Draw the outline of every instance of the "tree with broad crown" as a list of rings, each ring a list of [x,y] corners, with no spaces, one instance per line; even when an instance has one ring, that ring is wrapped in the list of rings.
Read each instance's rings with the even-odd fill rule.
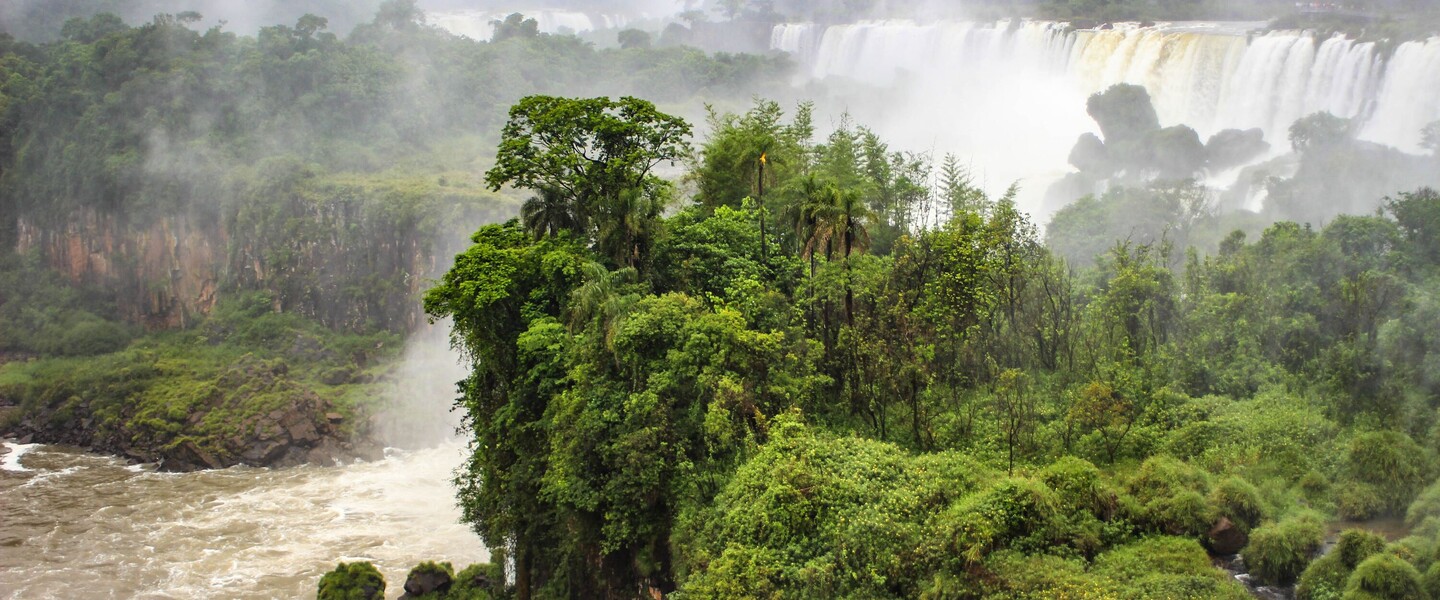
[[[688,154],[690,127],[684,120],[658,111],[652,103],[632,97],[575,99],[536,95],[524,98],[511,108],[493,168],[485,174],[486,183],[495,191],[506,185],[536,190],[553,190],[569,200],[583,230],[591,233],[608,228],[597,220],[605,218],[603,207],[620,200],[623,192],[636,190],[653,199],[666,183],[651,172],[663,162],[674,162]]]

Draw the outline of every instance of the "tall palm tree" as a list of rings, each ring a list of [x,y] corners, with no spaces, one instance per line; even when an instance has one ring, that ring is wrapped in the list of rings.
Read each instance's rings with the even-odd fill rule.
[[[635,269],[627,268],[610,271],[600,263],[591,261],[584,264],[581,269],[586,282],[573,290],[569,307],[569,327],[572,332],[580,331],[597,319],[601,320],[602,329],[606,334],[607,346],[612,340],[615,326],[619,318],[634,301],[636,297],[633,289],[639,278]]]
[[[788,225],[794,234],[799,254],[811,263],[811,276],[815,271],[815,262],[811,240],[817,224],[815,211],[828,203],[826,184],[812,172],[796,180],[788,192],[789,199],[784,208],[781,215],[782,222]]]
[[[601,250],[613,260],[616,266],[636,268],[648,251],[657,221],[663,209],[663,201],[640,188],[633,188],[620,193],[618,197],[604,206],[599,217],[597,242]]]
[[[551,188],[542,188],[539,194],[525,201],[521,208],[521,217],[524,228],[532,234],[537,240],[547,235],[556,235],[563,231],[579,232],[580,228],[580,219],[573,202],[561,191]]]
[[[805,252],[812,254],[822,242],[829,258],[832,251],[836,252],[844,262],[845,274],[845,302],[846,324],[853,324],[853,292],[850,274],[850,255],[867,251],[870,245],[869,225],[873,222],[874,214],[866,205],[860,192],[852,188],[841,189],[833,186],[827,186],[824,196],[829,202],[818,203],[811,211],[815,222]]]
[[[813,222],[804,252],[808,255],[822,247],[826,249],[827,257],[833,258],[832,253],[837,253],[842,258],[868,250],[870,243],[869,226],[874,218],[874,213],[866,206],[860,193],[853,189],[841,189],[828,184],[819,198],[809,209],[809,215]]]

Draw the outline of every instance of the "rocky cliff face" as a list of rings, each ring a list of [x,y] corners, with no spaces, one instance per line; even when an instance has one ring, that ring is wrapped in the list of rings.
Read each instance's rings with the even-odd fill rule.
[[[38,252],[50,266],[78,284],[103,286],[115,291],[119,310],[126,319],[153,329],[184,327],[213,308],[225,263],[226,231],[215,222],[199,223],[186,216],[164,217],[143,225],[132,224],[119,217],[88,208],[75,212],[62,227],[44,227],[22,216],[17,223],[17,250],[23,253]]]
[[[509,216],[514,208],[491,196],[432,184],[304,181],[237,199],[222,215],[207,211],[134,219],[92,207],[75,210],[65,218],[42,220],[20,215],[16,220],[15,248],[22,253],[38,252],[45,262],[77,284],[101,286],[115,292],[119,315],[153,330],[186,327],[210,312],[222,294],[236,290],[271,291],[275,310],[305,315],[335,329],[385,328],[394,331],[412,330],[422,319],[418,297],[443,258],[456,251],[477,225]]]

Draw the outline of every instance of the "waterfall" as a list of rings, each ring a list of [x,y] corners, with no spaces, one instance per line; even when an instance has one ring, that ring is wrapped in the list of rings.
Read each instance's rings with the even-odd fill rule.
[[[779,24],[772,34],[772,48],[794,54],[810,79],[841,77],[884,88],[905,80],[936,78],[975,82],[975,75],[1000,73],[1004,76],[1059,76],[1076,92],[1087,95],[1121,82],[1142,85],[1151,93],[1163,124],[1188,124],[1204,136],[1226,128],[1263,128],[1272,143],[1282,148],[1291,122],[1321,110],[1362,122],[1361,138],[1417,152],[1420,128],[1440,118],[1440,38],[1401,44],[1387,60],[1372,43],[1359,43],[1342,35],[1321,39],[1309,32],[1272,32],[1251,37],[1244,33],[1250,24],[1212,24],[1140,27],[1132,25],[1103,30],[1071,30],[1063,24],[1027,21],[994,23],[878,21],[825,27],[808,24]]]
[[[1383,82],[1380,86],[1373,117],[1362,132],[1362,137],[1393,144],[1403,150],[1418,152],[1420,139],[1416,126],[1440,120],[1440,36],[1424,42],[1408,42],[1400,45],[1386,67]]]

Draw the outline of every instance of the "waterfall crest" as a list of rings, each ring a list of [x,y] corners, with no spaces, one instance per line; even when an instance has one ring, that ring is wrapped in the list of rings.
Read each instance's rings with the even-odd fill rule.
[[[1123,25],[1104,30],[1071,30],[1066,24],[1045,22],[949,23],[920,24],[909,21],[874,21],[843,25],[785,24],[774,27],[771,48],[795,54],[807,78],[842,77],[877,86],[890,86],[905,78],[945,78],[975,82],[977,75],[993,74],[1061,77],[1077,92],[1087,95],[1121,82],[1146,86],[1165,125],[1187,124],[1206,136],[1222,129],[1259,127],[1281,147],[1293,120],[1322,110],[1361,122],[1361,138],[1419,153],[1420,129],[1440,118],[1440,38],[1401,43],[1387,59],[1374,44],[1337,36],[1321,39],[1309,32],[1274,32],[1252,36],[1244,33],[1256,24]]]

